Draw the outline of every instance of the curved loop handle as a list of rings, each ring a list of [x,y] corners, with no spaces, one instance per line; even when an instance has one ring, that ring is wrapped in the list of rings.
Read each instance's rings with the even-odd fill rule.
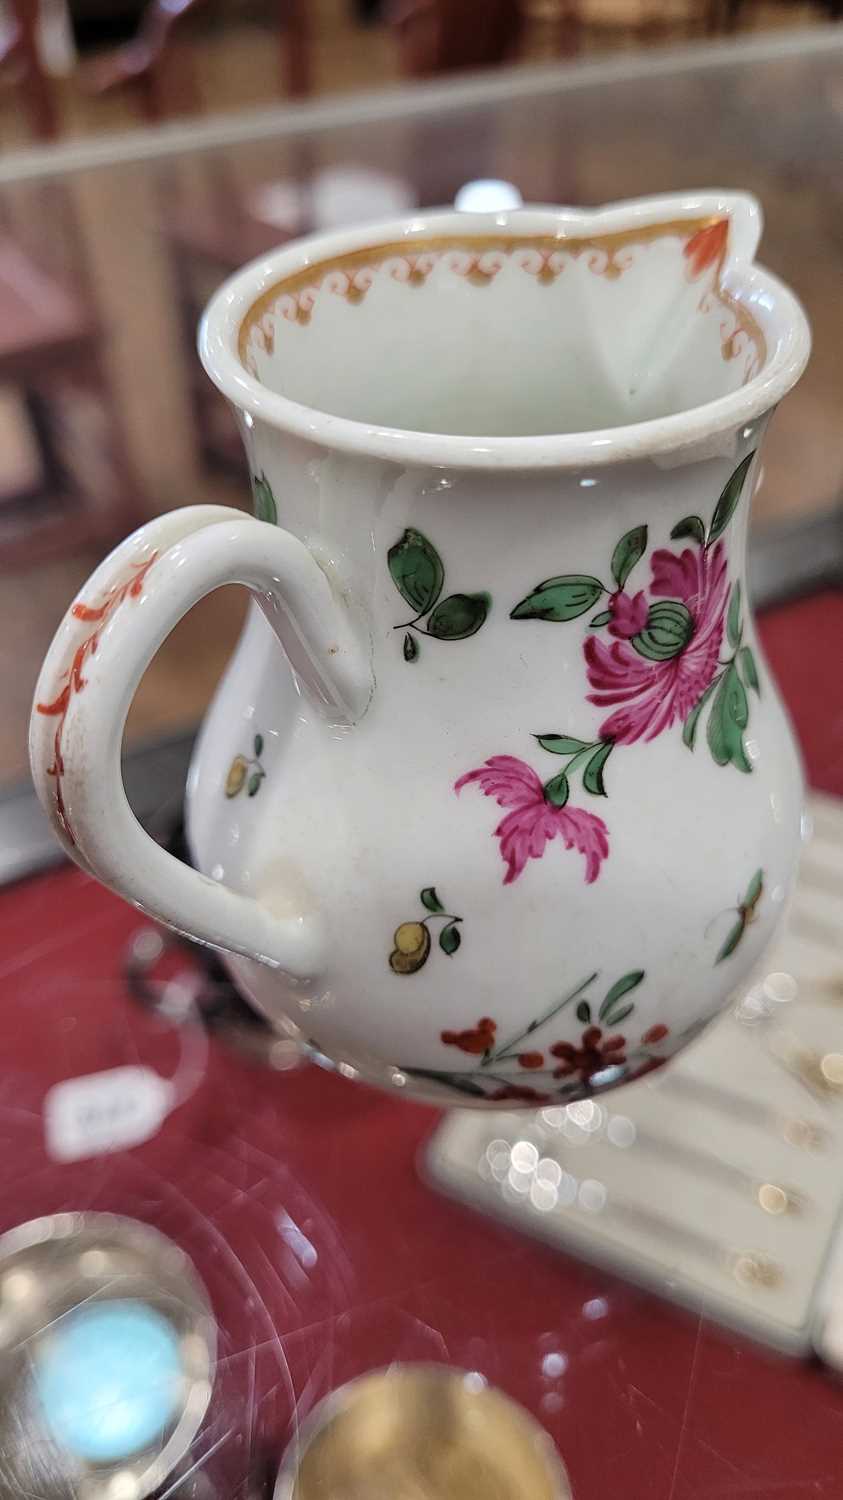
[[[158,846],[140,827],[125,797],[120,764],[123,729],[132,698],[147,665],[172,628],[199,599],[223,584],[240,583],[249,588],[281,641],[298,678],[332,711],[335,721],[353,722],[363,713],[373,690],[368,650],[357,637],[346,608],[304,543],[281,529],[224,507],[200,506],[174,511],[138,529],[99,566],[70,608],[51,645],[37,684],[30,729],[30,755],[35,788],[62,844],[76,862],[141,908],[195,941],[255,958],[302,980],[319,972],[325,942],[323,917],[312,911],[281,920],[249,897],[235,893],[187,867]]]

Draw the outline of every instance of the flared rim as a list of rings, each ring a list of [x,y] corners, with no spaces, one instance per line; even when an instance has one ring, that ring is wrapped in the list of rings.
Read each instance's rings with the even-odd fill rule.
[[[752,262],[761,229],[761,210],[749,195],[715,191],[685,195],[660,195],[589,211],[537,207],[485,214],[439,211],[339,232],[309,236],[252,262],[228,280],[213,297],[200,323],[198,344],[201,361],[212,381],[239,409],[279,430],[329,449],[403,465],[500,471],[591,468],[680,452],[747,424],[774,407],[799,379],[810,353],[810,329],[797,297],[777,278]],[[557,235],[562,249],[566,238],[609,233],[709,215],[729,216],[732,226],[731,247],[721,286],[760,324],[768,346],[762,370],[737,391],[672,415],[586,432],[496,437],[442,434],[379,425],[337,416],[268,390],[245,367],[239,353],[240,330],[250,310],[274,284],[322,262],[359,249],[397,241],[408,244],[437,235],[457,234],[469,242],[473,236]]]

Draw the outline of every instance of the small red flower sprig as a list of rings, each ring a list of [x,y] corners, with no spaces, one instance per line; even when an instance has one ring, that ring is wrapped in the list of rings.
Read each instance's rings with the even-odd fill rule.
[[[670,1028],[660,1022],[648,1028],[636,1043],[631,1057],[626,1035],[614,1029],[633,1014],[636,1002],[629,997],[645,978],[644,970],[627,972],[610,987],[596,1011],[585,993],[598,977],[596,971],[517,1034],[499,1043],[497,1022],[485,1015],[472,1026],[458,1030],[442,1030],[441,1043],[480,1060],[474,1072],[407,1069],[415,1076],[447,1084],[459,1092],[491,1100],[542,1104],[559,1097],[572,1099],[640,1074],[664,1060],[648,1051],[667,1040]],[[557,1041],[540,1049],[523,1045],[572,1003],[583,1028],[579,1041]],[[544,1090],[522,1081],[509,1070],[514,1067],[536,1079],[553,1080]]]

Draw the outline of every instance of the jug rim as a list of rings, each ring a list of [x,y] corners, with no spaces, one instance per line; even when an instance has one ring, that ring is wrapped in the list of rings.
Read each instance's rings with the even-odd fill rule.
[[[593,469],[619,463],[684,453],[743,426],[772,409],[799,379],[810,354],[811,338],[807,317],[797,297],[781,280],[752,260],[763,227],[760,207],[751,194],[715,190],[688,194],[655,195],[588,210],[533,205],[490,214],[438,209],[338,231],[317,233],[289,242],[236,271],[213,295],[199,324],[198,352],[207,375],[249,422],[253,419],[330,450],[411,466],[496,471]],[[729,246],[717,287],[751,315],[765,336],[767,351],[760,370],[735,391],[669,415],[601,429],[520,436],[449,434],[388,426],[339,416],[272,391],[244,366],[241,348],[242,331],[249,315],[278,282],[339,256],[400,241],[409,247],[434,235],[454,235],[466,240],[489,235],[505,240],[520,235],[552,236],[563,249],[566,241],[585,234],[605,236],[685,220],[729,219]]]

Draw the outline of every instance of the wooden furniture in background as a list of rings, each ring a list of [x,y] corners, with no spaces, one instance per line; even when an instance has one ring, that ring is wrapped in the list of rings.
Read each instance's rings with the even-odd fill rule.
[[[516,58],[523,29],[523,16],[518,0],[485,0],[479,5],[476,0],[396,0],[388,14],[396,38],[402,74],[409,77],[421,77],[475,68],[491,67]]]
[[[0,421],[4,461],[0,484],[0,568],[15,567],[76,546],[113,540],[139,519],[133,483],[106,366],[104,345],[94,299],[87,276],[71,190],[61,184],[36,188],[13,208],[7,198],[0,213]],[[38,44],[38,0],[12,0],[10,29],[0,44],[0,67],[16,83],[35,139],[48,140],[58,132],[58,120],[52,83],[45,69]]]
[[[5,30],[0,37],[0,79],[15,86],[22,111],[27,117],[31,134],[37,139],[46,140],[58,134],[58,118],[51,80],[43,66],[38,40],[39,0],[9,0]]]
[[[187,202],[179,187],[177,168],[161,174],[161,223],[171,250],[186,350],[188,375],[201,455],[209,466],[242,474],[242,446],[228,405],[211,386],[194,357],[196,326],[212,290],[238,266],[278,244],[285,237],[276,226],[257,219],[243,193],[241,182],[222,157],[210,156],[200,163],[203,193]],[[96,58],[83,73],[84,86],[100,96],[124,89],[135,92],[144,118],[155,124],[204,108],[194,58],[181,23],[201,9],[202,0],[149,0],[135,39]],[[280,86],[286,97],[301,97],[310,91],[312,74],[307,0],[277,0],[275,12],[278,30]],[[297,164],[305,182],[309,157]]]
[[[200,112],[203,106],[192,48],[181,23],[201,9],[203,0],[148,0],[136,36],[128,42],[97,57],[82,71],[82,84],[94,94],[105,94],[124,87],[136,90],[144,117],[153,124],[180,114]],[[301,97],[311,90],[311,63],[308,28],[307,0],[277,0],[276,18],[279,40],[279,72],[282,91],[287,97]]]
[[[137,489],[126,452],[120,415],[112,393],[104,339],[94,297],[88,283],[72,194],[66,185],[49,184],[35,188],[11,215],[6,206],[0,221],[0,401],[3,417],[3,482],[0,492],[0,568],[14,567],[92,543],[109,543],[141,520]]]

